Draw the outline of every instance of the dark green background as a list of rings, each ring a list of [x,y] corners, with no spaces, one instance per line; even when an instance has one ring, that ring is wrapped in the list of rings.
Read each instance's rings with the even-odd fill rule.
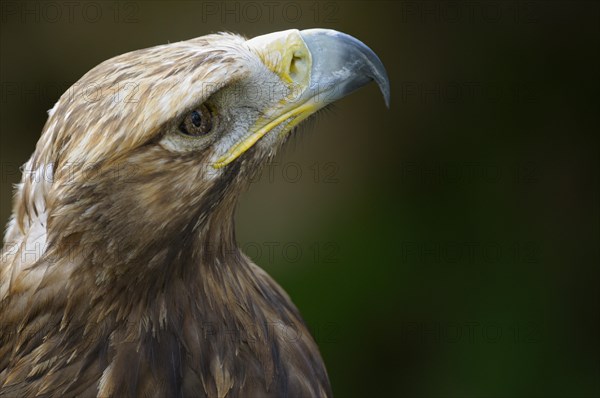
[[[291,28],[327,27],[350,33],[373,47],[387,67],[392,85],[392,107],[387,111],[374,84],[347,98],[296,138],[243,198],[238,211],[239,244],[288,291],[316,335],[337,397],[409,396],[414,397],[591,397],[600,395],[598,262],[600,213],[598,145],[600,6],[593,2],[311,2],[256,3],[228,2],[76,2],[71,16],[65,3],[55,2],[62,16],[42,2],[2,2],[1,36],[1,154],[2,174],[0,220],[8,220],[12,185],[20,179],[15,169],[29,158],[45,121],[46,111],[69,86],[97,63],[123,52],[226,30],[250,36]]]

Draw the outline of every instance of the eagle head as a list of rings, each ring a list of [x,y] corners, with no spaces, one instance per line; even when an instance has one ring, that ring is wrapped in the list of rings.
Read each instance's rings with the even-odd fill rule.
[[[293,378],[281,362],[293,350],[266,343],[262,332],[254,345],[247,342],[233,348],[224,343],[195,340],[204,321],[221,322],[242,330],[253,322],[283,319],[303,324],[287,295],[237,248],[232,219],[237,198],[250,179],[278,150],[298,124],[332,102],[375,80],[389,104],[390,88],[385,69],[375,53],[356,38],[330,29],[285,30],[250,39],[231,34],[216,34],[122,54],[97,65],[65,92],[51,110],[35,151],[26,165],[14,202],[14,212],[5,237],[5,249],[0,270],[0,319],[6,326],[0,333],[8,342],[0,351],[0,386],[22,395],[96,392],[102,396],[156,391],[171,396],[198,381],[200,392],[222,396],[222,391],[279,391],[273,385],[315,396],[329,389],[317,350],[309,336],[289,361],[300,370]],[[167,382],[152,384],[161,360],[175,370],[167,376],[179,390],[166,389]],[[116,369],[137,366],[137,378],[148,369],[146,383],[123,381]],[[241,372],[254,377],[262,387],[249,390],[234,375]],[[318,387],[303,389],[300,375],[319,381]],[[87,364],[85,368],[73,372],[73,363]],[[247,354],[247,361],[234,360],[240,352]],[[99,331],[92,338],[90,328]]]

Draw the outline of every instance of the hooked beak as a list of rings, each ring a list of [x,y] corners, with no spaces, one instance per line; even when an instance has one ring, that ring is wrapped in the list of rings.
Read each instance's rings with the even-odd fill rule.
[[[250,50],[259,56],[266,67],[276,74],[288,88],[290,95],[263,111],[262,115],[243,139],[236,143],[214,163],[213,167],[222,168],[237,158],[273,129],[282,126],[279,134],[284,135],[305,119],[320,109],[373,81],[378,84],[388,108],[390,101],[390,84],[385,68],[375,53],[358,39],[344,33],[327,29],[309,29],[303,31],[289,30],[256,37],[246,42]]]

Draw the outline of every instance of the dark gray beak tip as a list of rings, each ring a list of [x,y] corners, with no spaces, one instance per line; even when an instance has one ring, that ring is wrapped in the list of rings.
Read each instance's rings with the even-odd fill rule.
[[[338,87],[337,96],[332,99],[337,99],[347,95],[372,81],[377,82],[388,110],[390,106],[390,83],[385,67],[377,55],[367,46],[359,40],[347,34],[329,29],[309,29],[299,32],[313,56],[313,64],[311,72],[311,79],[320,84]]]
[[[376,80],[377,83],[384,98],[384,101],[387,108],[390,109],[391,93],[389,78],[388,79],[387,74],[385,74],[383,80]]]

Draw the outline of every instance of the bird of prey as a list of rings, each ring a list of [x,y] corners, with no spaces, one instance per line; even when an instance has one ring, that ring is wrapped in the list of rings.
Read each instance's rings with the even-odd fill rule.
[[[234,210],[239,196],[253,176],[278,150],[298,124],[323,107],[374,80],[389,104],[389,81],[381,61],[366,45],[349,35],[332,30],[314,29],[277,32],[249,39],[226,32],[131,52],[106,60],[85,74],[52,108],[33,155],[24,166],[23,178],[16,190],[12,217],[5,233],[0,270],[0,397],[331,397],[330,383],[318,348],[288,295],[237,247],[234,228]]]

